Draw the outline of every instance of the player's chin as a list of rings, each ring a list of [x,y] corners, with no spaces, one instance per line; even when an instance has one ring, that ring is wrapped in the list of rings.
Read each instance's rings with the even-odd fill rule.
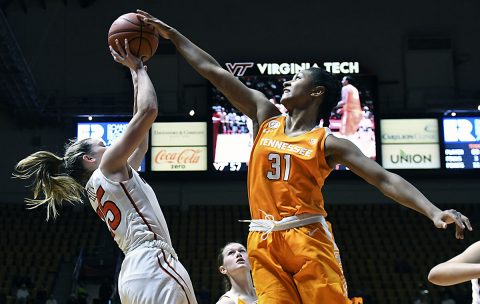
[[[280,104],[284,106],[286,108],[288,108],[289,104],[290,104],[292,99],[291,98],[290,94],[288,93],[284,93],[281,98],[280,100]]]

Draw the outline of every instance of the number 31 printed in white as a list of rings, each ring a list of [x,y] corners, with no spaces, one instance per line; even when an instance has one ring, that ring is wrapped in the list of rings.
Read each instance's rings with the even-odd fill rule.
[[[268,161],[272,161],[271,166],[272,170],[267,172],[267,178],[271,180],[278,180],[281,178],[282,172],[283,171],[284,171],[283,176],[283,180],[286,181],[289,179],[291,155],[287,154],[283,154],[284,164],[283,169],[282,171],[282,160],[281,155],[280,155],[276,153],[270,153],[268,156]]]

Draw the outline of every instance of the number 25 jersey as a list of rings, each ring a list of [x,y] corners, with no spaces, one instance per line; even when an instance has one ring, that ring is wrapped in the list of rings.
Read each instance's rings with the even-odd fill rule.
[[[172,246],[167,225],[153,189],[143,180],[135,170],[131,169],[133,175],[129,180],[121,182],[117,182],[110,180],[102,174],[101,169],[95,170],[87,183],[86,188],[90,203],[98,215],[107,225],[114,239],[122,251],[126,253],[134,249],[144,242],[156,240],[160,240]]]
[[[254,143],[250,158],[248,174],[248,190],[250,209],[252,219],[261,219],[265,216],[264,212],[274,216],[275,220],[280,220],[285,217],[307,213],[318,214],[326,216],[323,197],[321,191],[325,180],[332,170],[325,161],[325,139],[331,133],[328,128],[318,127],[299,136],[292,137],[285,135],[286,115],[269,118],[261,125]]]

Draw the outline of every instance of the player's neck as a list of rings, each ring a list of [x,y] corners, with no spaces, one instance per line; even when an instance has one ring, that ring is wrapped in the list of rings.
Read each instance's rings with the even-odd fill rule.
[[[245,272],[247,273],[241,275],[237,275],[235,278],[231,278],[231,281],[232,287],[230,291],[236,295],[240,296],[243,298],[252,298],[252,299],[256,298],[256,295],[251,276],[249,272]]]
[[[285,132],[287,135],[291,134],[295,134],[308,132],[318,126],[317,113],[313,113],[313,115],[311,111],[298,111],[290,114],[286,117],[285,126]]]

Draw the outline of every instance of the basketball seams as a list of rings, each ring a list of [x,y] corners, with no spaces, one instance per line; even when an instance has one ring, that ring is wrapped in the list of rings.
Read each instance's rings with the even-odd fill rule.
[[[142,45],[143,39],[143,26],[144,28],[142,21],[140,24],[140,41],[138,45],[137,51],[137,55],[139,55]],[[143,62],[143,58],[139,58],[142,60]]]
[[[136,41],[140,39],[140,42],[138,42],[138,46],[139,45],[141,44],[141,40],[140,37],[136,37],[129,40],[129,45],[134,45]],[[138,57],[140,54],[139,55],[140,47],[137,46],[136,51],[133,49],[131,49],[132,53],[136,56]]]
[[[121,19],[136,26],[138,26],[142,27],[142,22],[138,21],[141,23],[137,24],[129,19],[124,17]]]
[[[119,18],[112,23],[108,33],[108,43],[116,50],[115,40],[118,39],[121,45],[124,46],[124,39],[128,39],[131,51],[135,56],[140,57],[144,62],[153,56],[158,45],[159,38],[155,31],[152,27],[137,19],[136,15],[133,13],[129,13],[119,17]]]
[[[152,46],[149,40],[144,38],[144,40],[145,40],[147,44],[150,49],[150,57],[153,56],[153,51]]]
[[[121,33],[139,33],[142,31],[137,30],[133,30],[133,29],[131,30],[124,30],[112,32],[109,33],[109,37],[110,36]],[[154,32],[146,32],[144,31],[143,33],[150,35],[153,35],[156,39],[156,36]]]

